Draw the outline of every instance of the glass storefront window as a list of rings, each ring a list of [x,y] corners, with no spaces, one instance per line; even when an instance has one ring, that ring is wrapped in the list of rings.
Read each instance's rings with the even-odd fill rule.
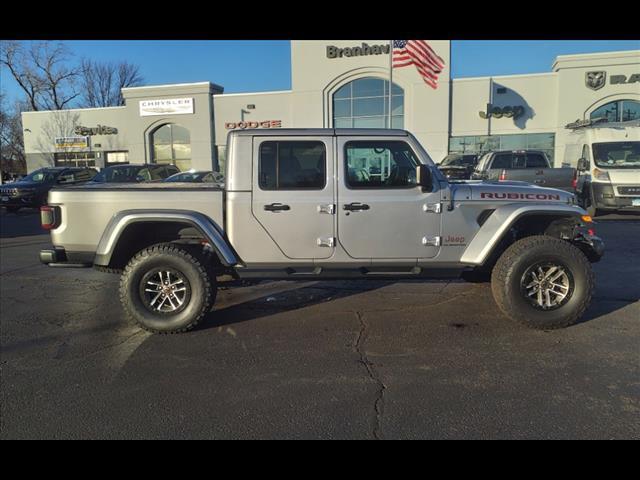
[[[389,82],[385,80],[376,78],[362,78],[348,83],[335,92],[333,96],[333,127],[338,128],[387,128],[389,121],[388,116]],[[391,123],[393,128],[404,128],[404,91],[398,85],[392,84],[392,116]]]
[[[542,133],[540,134],[523,134],[480,136],[467,136],[451,137],[449,141],[449,153],[482,154],[490,151],[507,150],[518,150],[533,149],[543,151],[549,158],[553,165],[555,141],[555,134],[551,133]]]
[[[155,163],[162,163],[166,162],[174,164],[182,171],[191,169],[191,154],[190,131],[181,126],[173,124],[165,124],[155,130],[151,135],[152,153],[152,161]]]
[[[604,118],[608,122],[632,121],[640,119],[640,102],[633,100],[624,99],[608,103],[599,107],[590,114],[590,119],[594,120],[595,119]]]

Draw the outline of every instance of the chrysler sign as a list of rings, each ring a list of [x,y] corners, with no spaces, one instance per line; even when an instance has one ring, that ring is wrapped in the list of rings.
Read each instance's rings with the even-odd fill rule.
[[[168,115],[189,114],[194,114],[194,105],[193,98],[176,98],[174,99],[165,99],[143,100],[139,102],[139,106],[140,116]]]

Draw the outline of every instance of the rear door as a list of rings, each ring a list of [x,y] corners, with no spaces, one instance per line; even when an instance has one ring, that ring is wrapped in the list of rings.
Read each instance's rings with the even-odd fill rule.
[[[287,137],[255,137],[253,141],[253,173],[252,214],[286,256],[293,259],[327,259],[333,254],[335,247],[335,197],[333,177],[334,167],[334,137]]]

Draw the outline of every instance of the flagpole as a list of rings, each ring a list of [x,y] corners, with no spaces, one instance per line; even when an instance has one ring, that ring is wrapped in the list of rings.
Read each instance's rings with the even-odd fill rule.
[[[392,108],[392,90],[393,68],[393,61],[392,63],[393,55],[393,40],[390,40],[389,57],[389,84],[388,107],[388,117],[389,121],[388,124],[388,128],[391,129],[392,127],[391,106]]]

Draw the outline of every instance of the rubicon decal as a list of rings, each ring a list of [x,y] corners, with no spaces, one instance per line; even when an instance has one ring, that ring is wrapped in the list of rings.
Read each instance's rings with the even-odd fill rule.
[[[506,199],[515,200],[550,200],[561,201],[561,196],[558,194],[536,193],[516,193],[508,192],[510,193],[500,192],[502,193],[494,192],[481,192],[480,197],[483,199],[498,199],[502,200]]]

